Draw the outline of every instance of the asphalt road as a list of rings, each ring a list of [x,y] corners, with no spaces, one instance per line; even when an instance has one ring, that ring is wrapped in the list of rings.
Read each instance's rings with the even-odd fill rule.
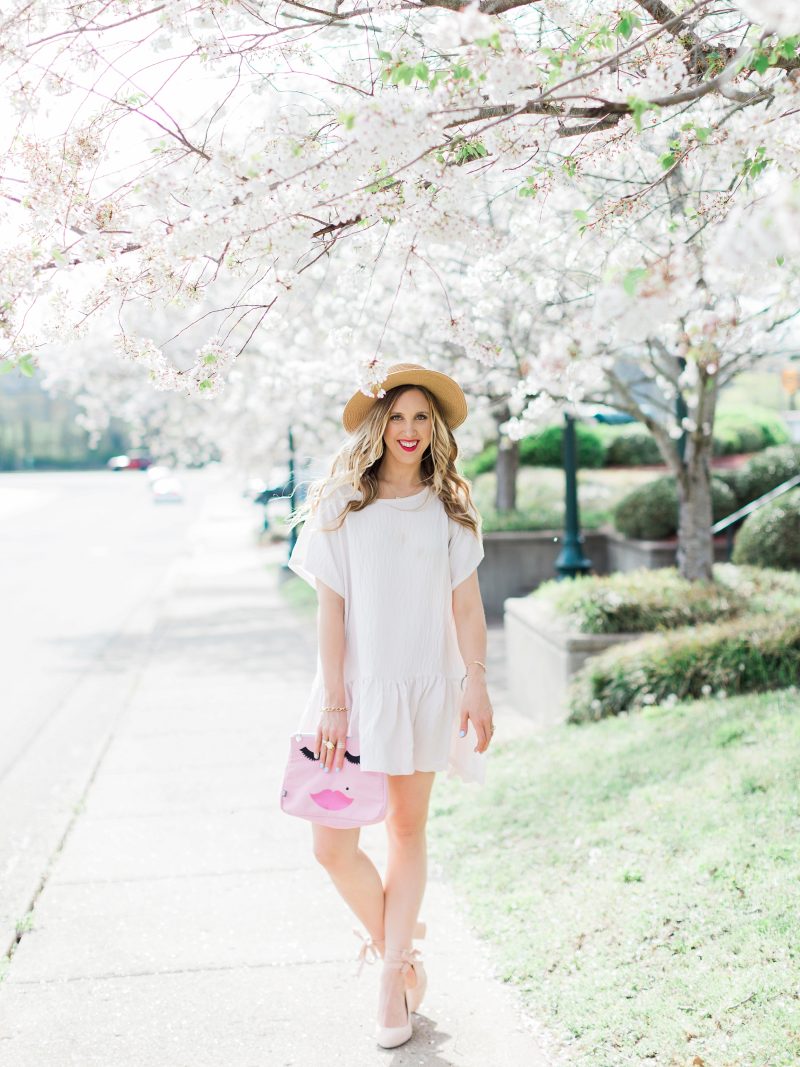
[[[155,503],[144,472],[17,472],[0,474],[0,813],[0,952],[5,951],[57,852],[71,814],[76,810],[129,692],[135,685],[161,587],[181,560],[190,556],[200,527],[215,521],[208,504],[221,485],[230,494],[230,474],[216,468],[180,473],[186,497],[182,503]],[[254,530],[258,528],[261,511],[242,499],[240,517],[246,524],[252,507]]]
[[[203,490],[214,478],[212,471],[191,471],[181,476],[187,494],[182,504],[154,503],[145,472],[102,472],[8,473],[0,475],[0,594],[5,609],[0,613],[0,783],[39,734],[70,692],[109,649],[136,608],[147,601],[173,561],[190,543],[192,526],[202,509]]]

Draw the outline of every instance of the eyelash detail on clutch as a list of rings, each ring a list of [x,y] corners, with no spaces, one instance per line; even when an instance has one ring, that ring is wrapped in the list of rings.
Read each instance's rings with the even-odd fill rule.
[[[311,750],[305,746],[301,746],[299,751],[308,759],[316,762],[317,758]],[[349,752],[345,751],[345,759],[349,762],[356,765],[360,764],[360,756],[352,755]]]

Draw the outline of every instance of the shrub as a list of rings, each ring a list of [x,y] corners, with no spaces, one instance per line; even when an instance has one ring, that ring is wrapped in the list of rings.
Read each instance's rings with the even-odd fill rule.
[[[800,614],[792,613],[787,616],[776,615],[745,616],[719,623],[649,635],[608,650],[589,660],[573,681],[570,694],[570,722],[590,721],[666,700],[696,698],[721,691],[728,695],[786,687],[800,682]]]
[[[656,465],[664,463],[653,436],[641,427],[637,426],[614,434],[608,442],[606,461],[607,465],[620,466]]]
[[[748,460],[735,474],[735,490],[739,506],[753,501],[789,479],[800,471],[800,445],[790,444],[769,448]]]
[[[755,512],[746,519],[736,538],[733,559],[737,563],[789,570],[800,568],[800,492],[796,491],[779,498]]]
[[[730,563],[722,563],[714,565],[714,579],[746,602],[750,611],[766,611],[771,612],[787,610],[800,611],[800,573],[793,571],[785,571],[757,566],[737,565]]]
[[[761,449],[790,442],[790,436],[782,415],[770,409],[756,405],[737,405],[735,406],[721,406],[716,419],[716,427],[748,427],[749,431],[756,430],[762,439]]]
[[[731,426],[720,426],[714,428],[713,441],[713,454],[717,456],[738,454],[744,452],[755,452],[765,447],[763,439],[756,429],[754,439],[752,427],[750,431],[750,440],[744,441],[739,428]]]
[[[670,475],[647,483],[635,489],[621,500],[614,511],[614,522],[616,529],[626,537],[647,540],[661,540],[675,535],[678,528],[678,497],[675,479]],[[711,478],[713,520],[717,521],[736,510],[736,500],[729,486],[715,477]]]
[[[665,628],[673,628],[727,618],[744,609],[747,603],[746,599],[733,588],[724,584],[692,582],[681,577],[673,567],[654,570],[641,570],[600,577],[587,577],[568,582],[549,581],[540,586],[533,595],[535,599],[545,601],[581,633],[604,634],[647,632]]]
[[[739,504],[738,491],[738,487],[739,471],[732,469],[715,469],[713,473],[713,478],[717,481],[721,482],[729,488],[737,505]]]
[[[478,454],[467,459],[463,464],[463,473],[470,481],[479,475],[495,469],[498,449],[496,443],[490,443]]]
[[[520,442],[520,461],[522,465],[560,467],[563,463],[563,444],[564,428],[561,424],[548,427],[536,434],[525,437]],[[579,422],[575,424],[579,467],[596,469],[603,467],[606,457],[606,446],[597,430]]]

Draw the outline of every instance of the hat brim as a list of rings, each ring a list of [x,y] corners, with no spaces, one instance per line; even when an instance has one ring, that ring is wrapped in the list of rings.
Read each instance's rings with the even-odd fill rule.
[[[401,385],[417,385],[425,387],[434,395],[444,418],[450,428],[454,429],[464,422],[468,413],[467,401],[461,388],[452,378],[440,372],[423,368],[390,372],[381,384],[382,388],[387,391]],[[348,433],[354,433],[369,414],[377,398],[368,396],[360,391],[351,396],[342,413],[342,423]]]

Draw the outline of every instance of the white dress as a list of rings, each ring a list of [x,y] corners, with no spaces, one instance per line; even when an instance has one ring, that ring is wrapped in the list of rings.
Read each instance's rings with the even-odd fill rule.
[[[481,537],[450,518],[438,496],[427,488],[401,499],[377,499],[361,511],[349,513],[338,531],[320,529],[334,525],[347,500],[360,498],[359,492],[345,486],[327,494],[301,528],[288,566],[315,589],[317,577],[344,598],[345,626],[344,686],[348,711],[348,734],[358,734],[362,768],[394,774],[444,770],[467,781],[484,782],[487,753],[473,752],[478,739],[470,722],[465,738],[459,737],[464,662],[459,650],[452,608],[452,591],[474,571],[484,555]],[[310,696],[296,728],[300,732],[315,733],[324,699],[320,654]]]

